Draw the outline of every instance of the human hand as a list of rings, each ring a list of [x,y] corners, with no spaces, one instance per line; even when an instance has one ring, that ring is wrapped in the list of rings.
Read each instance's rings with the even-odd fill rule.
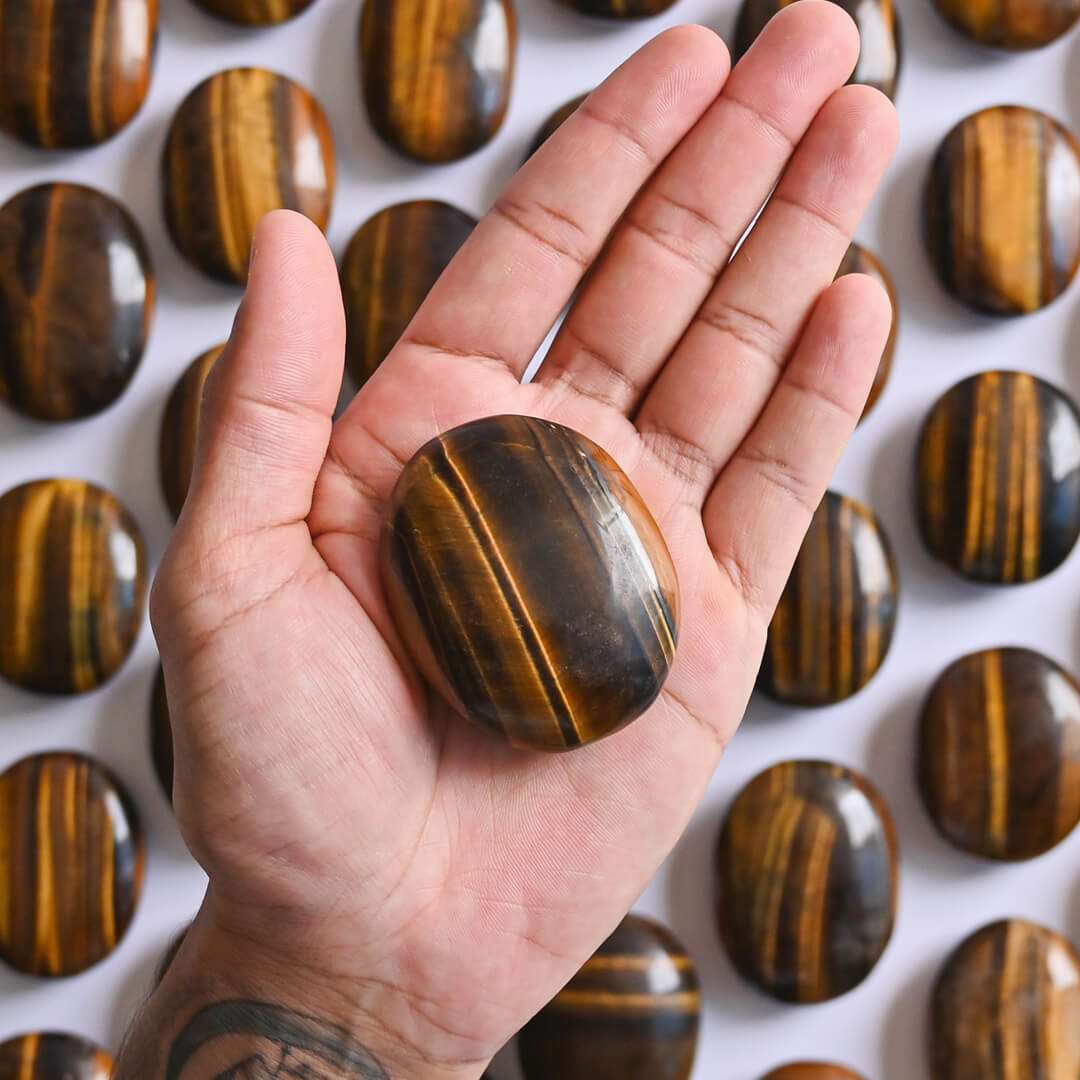
[[[812,515],[861,412],[890,327],[889,299],[873,280],[853,275],[829,284],[896,145],[896,114],[879,92],[847,85],[860,45],[851,19],[826,0],[803,0],[778,15],[729,78],[727,49],[713,32],[688,26],[663,33],[617,71],[520,171],[433,290],[397,347],[336,423],[331,420],[343,371],[344,325],[335,264],[319,230],[295,214],[271,214],[256,237],[250,283],[229,348],[210,379],[191,492],[155,586],[151,611],[166,674],[176,749],[175,804],[181,831],[211,880],[206,903],[122,1058],[119,1077],[215,1075],[268,1047],[302,1056],[308,1075],[476,1078],[496,1050],[567,981],[626,912],[680,835],[743,714],[760,663],[768,623]],[[430,437],[471,419],[499,413],[531,414],[561,422],[599,442],[628,472],[663,529],[681,581],[682,628],[675,664],[657,704],[624,732],[565,756],[524,752],[449,714],[429,696],[394,629],[380,583],[378,549],[389,497],[404,463]],[[535,381],[521,384],[526,364],[596,261]],[[733,248],[778,180],[773,198],[729,267]]]

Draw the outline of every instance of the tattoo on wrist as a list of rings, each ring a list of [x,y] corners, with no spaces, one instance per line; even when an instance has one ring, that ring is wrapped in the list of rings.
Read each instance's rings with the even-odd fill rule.
[[[216,1080],[389,1080],[389,1075],[369,1051],[340,1028],[275,1004],[253,1001],[226,1001],[207,1006],[195,1015],[178,1035],[169,1052],[165,1080],[187,1080],[189,1067],[196,1068],[203,1055],[214,1062]],[[190,1072],[192,1079],[205,1074]]]

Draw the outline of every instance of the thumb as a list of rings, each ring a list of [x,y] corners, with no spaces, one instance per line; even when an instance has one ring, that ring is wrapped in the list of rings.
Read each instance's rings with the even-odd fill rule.
[[[307,217],[288,211],[276,211],[263,218],[253,240],[248,286],[228,346],[208,379],[201,415],[194,472],[182,515],[184,525],[209,544],[303,521],[309,514],[315,482],[326,455],[343,374],[345,325],[337,267],[323,234]]]

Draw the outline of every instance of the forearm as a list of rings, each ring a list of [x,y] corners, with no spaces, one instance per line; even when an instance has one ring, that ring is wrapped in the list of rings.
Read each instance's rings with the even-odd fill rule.
[[[191,928],[129,1034],[114,1073],[114,1080],[417,1080],[478,1080],[484,1063],[442,1065],[427,1059],[422,1048],[407,1045],[377,1016],[378,994],[369,991],[353,994],[348,987],[334,986],[277,954],[270,943],[261,948],[223,931],[205,909]]]

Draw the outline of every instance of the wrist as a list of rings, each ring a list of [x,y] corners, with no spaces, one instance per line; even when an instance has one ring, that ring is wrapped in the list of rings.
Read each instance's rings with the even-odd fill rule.
[[[114,1080],[206,1080],[223,1075],[259,1078],[287,1065],[299,1076],[335,1080],[478,1080],[487,1064],[487,1057],[453,1059],[416,1037],[415,1003],[407,1002],[374,979],[343,977],[337,965],[322,964],[319,950],[305,948],[305,936],[294,928],[278,933],[262,931],[221,911],[208,899],[174,956],[122,1053]]]

